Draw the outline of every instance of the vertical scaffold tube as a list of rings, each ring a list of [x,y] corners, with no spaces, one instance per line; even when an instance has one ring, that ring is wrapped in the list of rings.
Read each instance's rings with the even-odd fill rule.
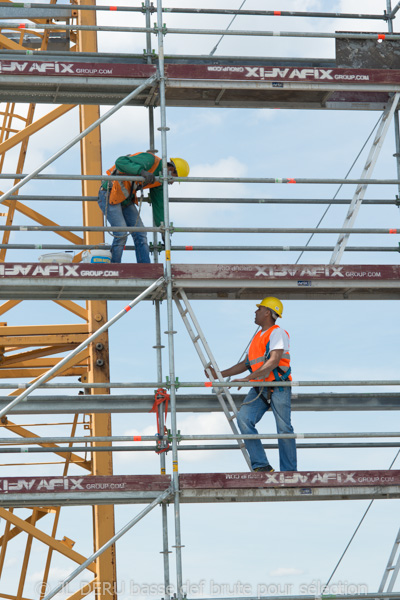
[[[394,114],[394,122],[395,144],[396,149],[395,154],[397,169],[397,176],[400,180],[400,133],[399,128],[400,130],[399,115],[397,109]],[[393,34],[393,17],[388,19],[388,32]],[[391,0],[386,0],[387,8],[387,14],[391,16],[392,9],[391,4]],[[400,186],[398,183],[398,197],[400,197]]]
[[[163,556],[164,584],[164,596],[165,600],[170,600],[170,576],[169,553],[167,504],[161,503],[162,519],[162,530],[163,548],[162,552]],[[155,347],[157,363],[157,381],[160,387],[162,384],[162,353],[161,334],[160,301],[155,299],[155,315],[156,343]],[[153,106],[148,106],[149,130],[149,150],[155,150],[154,117],[154,110]],[[147,30],[151,27],[151,4],[150,0],[145,0],[145,22]],[[151,55],[152,48],[151,41],[151,33],[146,33],[146,42],[147,64],[152,64]],[[153,232],[154,263],[159,263],[159,254],[157,250],[157,232]],[[158,406],[158,414],[160,426],[160,430],[163,431],[165,423],[163,405]],[[161,474],[166,474],[166,457],[165,453],[160,453],[160,468]],[[155,224],[153,217],[153,225]]]
[[[175,368],[174,358],[172,280],[171,273],[171,250],[170,229],[168,187],[166,180],[168,173],[167,165],[166,112],[165,87],[164,56],[162,9],[162,0],[157,0],[158,51],[158,59],[160,94],[161,130],[162,152],[162,162],[164,182],[163,186],[164,198],[165,249],[166,260],[165,275],[167,286],[168,343],[169,357],[169,369],[171,386],[170,391],[172,446],[173,473],[172,478],[174,490],[175,541],[176,559],[177,593],[178,600],[182,600],[182,563],[179,486],[177,440]]]

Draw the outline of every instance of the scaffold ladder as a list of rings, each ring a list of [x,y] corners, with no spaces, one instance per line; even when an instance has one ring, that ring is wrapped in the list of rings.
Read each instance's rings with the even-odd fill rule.
[[[370,179],[393,116],[399,101],[400,93],[396,93],[386,107],[381,120],[370,151],[362,173],[360,179]],[[349,207],[348,212],[343,224],[343,228],[349,228],[353,227],[356,218],[366,192],[368,183],[358,185]],[[330,260],[330,264],[336,264],[340,263],[341,259],[349,238],[350,233],[340,234],[337,241]]]
[[[378,591],[380,593],[387,593],[392,592],[398,575],[400,571],[400,530],[399,528],[388,562],[380,585]]]
[[[214,368],[219,382],[225,382],[223,378],[216,361],[212,353],[187,297],[183,289],[179,289],[174,297],[176,305],[203,366],[208,373],[212,382],[210,367]],[[240,435],[235,420],[237,416],[237,408],[230,392],[229,388],[214,387],[213,390],[216,395],[234,435]],[[248,466],[251,471],[251,462],[243,441],[237,440],[240,448]]]

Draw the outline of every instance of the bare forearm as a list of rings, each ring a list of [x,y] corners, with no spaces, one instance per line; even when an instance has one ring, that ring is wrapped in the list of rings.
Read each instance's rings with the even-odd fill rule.
[[[222,377],[230,377],[241,373],[245,371],[246,369],[246,361],[242,361],[232,367],[222,371],[221,372]],[[217,378],[216,372],[212,366],[205,370],[205,374],[209,379],[209,373],[206,371],[210,372],[213,379],[216,380]]]
[[[269,359],[259,368],[244,378],[239,381],[248,381],[262,379],[266,379],[269,375],[273,369],[274,369],[278,366],[284,350],[273,350]]]
[[[246,361],[245,360],[225,370],[221,371],[222,376],[225,377],[229,377],[243,373],[247,369],[246,365]]]
[[[252,373],[251,372],[250,379],[264,379],[269,376],[270,373],[279,365],[280,359],[278,358],[272,358],[272,357],[258,369]]]

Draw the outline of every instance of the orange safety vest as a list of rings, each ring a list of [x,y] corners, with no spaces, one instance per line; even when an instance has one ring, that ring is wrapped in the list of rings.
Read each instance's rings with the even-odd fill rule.
[[[246,364],[252,373],[253,372],[262,366],[270,357],[269,345],[272,332],[280,326],[275,325],[264,331],[259,331],[254,337],[250,345],[247,357]],[[290,362],[290,356],[289,352],[284,352],[277,367],[265,378],[251,381],[269,381],[292,380]],[[288,332],[285,333],[289,336]]]
[[[137,184],[141,182],[133,181],[114,181],[109,195],[109,200],[110,204],[118,204],[131,197],[137,205],[136,193]],[[160,158],[154,155],[154,163],[148,172],[153,173],[157,168],[161,160]],[[117,170],[115,164],[111,168],[106,171],[107,175],[114,175],[116,174],[121,175],[125,174]],[[147,189],[163,185],[159,182],[155,182],[153,183],[142,187],[142,189]],[[139,152],[128,156],[135,156],[143,153]]]

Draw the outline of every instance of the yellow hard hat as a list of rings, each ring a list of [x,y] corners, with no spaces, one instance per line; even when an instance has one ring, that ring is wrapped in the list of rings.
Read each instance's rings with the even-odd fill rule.
[[[281,301],[277,298],[275,297],[266,297],[260,302],[262,303],[255,305],[259,307],[263,306],[272,310],[276,313],[277,313],[279,317],[282,317],[283,309],[283,305]]]
[[[172,163],[176,170],[178,178],[179,177],[186,177],[189,175],[190,169],[188,162],[184,159],[180,158],[171,158],[170,161]]]

